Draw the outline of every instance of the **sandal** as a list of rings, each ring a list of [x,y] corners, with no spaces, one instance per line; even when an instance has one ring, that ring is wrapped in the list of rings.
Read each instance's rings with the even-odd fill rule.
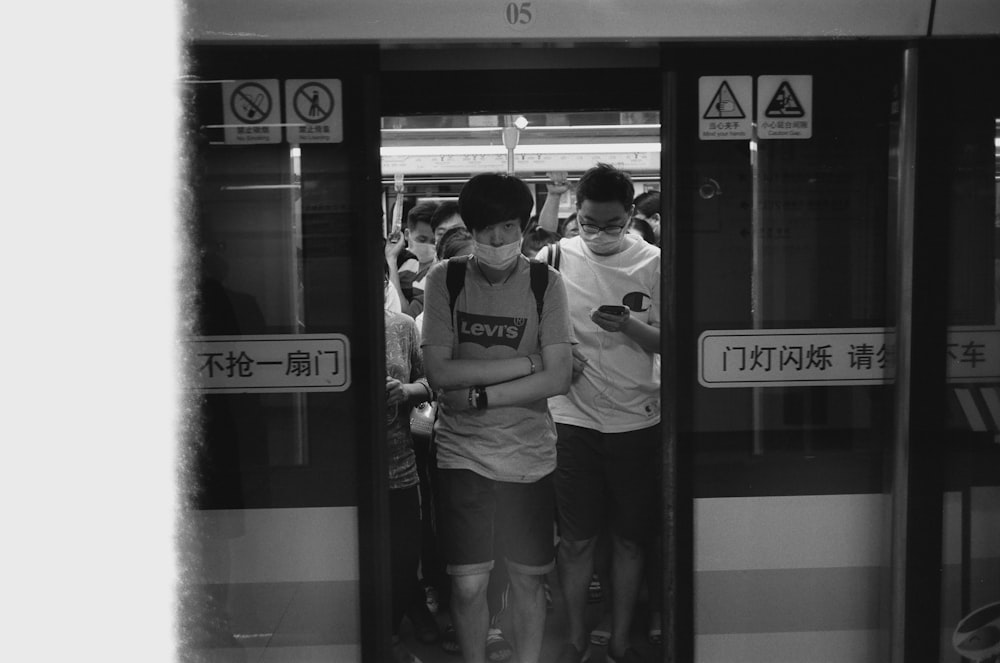
[[[609,643],[611,634],[609,630],[606,630],[602,627],[598,627],[590,632],[589,638],[591,643],[597,646],[607,646]]]
[[[593,574],[588,589],[588,603],[600,603],[604,599],[602,587],[600,580],[596,574]]]
[[[610,614],[604,613],[596,626],[590,633],[590,642],[595,645],[600,646],[606,646],[610,643],[611,631],[610,633],[611,623],[611,619]]]
[[[502,631],[498,628],[489,628],[486,644],[486,655],[488,660],[497,663],[501,663],[510,659],[513,654],[513,649],[509,642],[504,638]]]
[[[457,640],[457,635],[454,626],[449,624],[445,629],[441,636],[441,648],[447,653],[454,655],[460,654],[460,646]]]
[[[431,614],[437,614],[440,610],[440,601],[437,589],[429,584],[424,586],[425,599],[428,609]]]

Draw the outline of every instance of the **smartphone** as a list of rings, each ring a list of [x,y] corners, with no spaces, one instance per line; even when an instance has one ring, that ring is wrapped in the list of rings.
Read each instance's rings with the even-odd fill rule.
[[[598,309],[600,312],[612,315],[622,316],[626,314],[627,310],[625,306],[619,305],[601,305]]]

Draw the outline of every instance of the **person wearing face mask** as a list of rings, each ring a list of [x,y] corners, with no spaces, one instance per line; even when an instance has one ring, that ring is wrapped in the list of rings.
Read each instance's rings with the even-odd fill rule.
[[[548,397],[566,392],[571,382],[573,338],[562,277],[554,268],[530,263],[519,251],[523,232],[534,203],[528,186],[516,177],[499,173],[483,173],[468,180],[459,196],[460,212],[473,237],[473,255],[454,257],[437,264],[428,272],[422,338],[426,374],[438,397],[439,409],[435,429],[442,538],[451,588],[451,613],[465,663],[485,663],[489,620],[486,590],[495,559],[494,536],[503,542],[503,559],[509,574],[512,634],[518,663],[537,663],[541,652],[546,612],[544,577],[555,565],[552,529],[554,514],[552,475],[556,465],[556,432],[547,405]],[[540,293],[538,274],[547,277]],[[456,291],[454,274],[461,277]]]
[[[390,281],[396,286],[401,297],[401,306],[402,312],[414,318],[423,310],[424,286],[424,279],[429,269],[436,261],[435,248],[435,235],[430,222],[438,206],[434,201],[419,201],[407,214],[403,236],[406,246],[404,251],[402,241],[390,242],[386,249],[386,257],[390,265]],[[396,270],[391,269],[396,264]]]
[[[569,632],[558,663],[578,663],[584,658],[587,639],[584,619],[598,536],[609,528],[612,542],[611,573],[611,632],[607,655],[611,661],[641,661],[638,651],[630,646],[629,632],[642,574],[642,549],[656,532],[657,451],[660,438],[659,352],[660,336],[660,249],[626,231],[633,208],[634,187],[629,175],[605,163],[584,172],[577,186],[577,218],[581,234],[540,250],[535,259],[548,261],[558,255],[566,289],[582,371],[575,375],[569,393],[552,397],[548,402],[558,430],[558,458],[555,476],[560,532],[558,569],[567,607]]]

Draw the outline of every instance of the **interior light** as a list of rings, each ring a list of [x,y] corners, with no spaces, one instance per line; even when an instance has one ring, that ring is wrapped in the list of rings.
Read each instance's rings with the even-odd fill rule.
[[[548,144],[522,145],[518,146],[518,152],[524,154],[539,154],[558,153],[573,154],[602,153],[638,153],[653,152],[658,153],[662,150],[660,143],[644,142],[637,142],[633,143],[600,143],[578,144]]]
[[[469,154],[506,154],[506,149],[501,145],[483,145],[429,146],[381,146],[380,151],[381,157],[422,156],[462,155]]]
[[[529,122],[523,115],[519,115],[514,121],[514,126],[521,130],[525,129],[528,126]]]
[[[655,142],[630,142],[626,143],[553,144],[518,145],[517,150],[519,154],[561,154],[614,153],[644,153],[649,152],[660,153],[662,144]],[[438,146],[424,145],[422,146],[381,146],[380,151],[381,157],[429,156],[491,154],[506,154],[505,148],[500,145],[444,145]]]

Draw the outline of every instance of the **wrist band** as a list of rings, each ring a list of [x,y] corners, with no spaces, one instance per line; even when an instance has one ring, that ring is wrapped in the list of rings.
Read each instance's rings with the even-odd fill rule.
[[[427,398],[426,402],[431,402],[434,400],[433,393],[427,382],[421,382],[421,383],[425,390],[427,394]]]
[[[488,405],[488,401],[486,392],[486,388],[482,386],[475,386],[476,404],[476,409],[481,410],[485,410]]]
[[[534,362],[531,356],[530,355],[526,358],[528,358],[530,365],[530,371],[529,375],[533,375],[536,371],[536,367]]]

